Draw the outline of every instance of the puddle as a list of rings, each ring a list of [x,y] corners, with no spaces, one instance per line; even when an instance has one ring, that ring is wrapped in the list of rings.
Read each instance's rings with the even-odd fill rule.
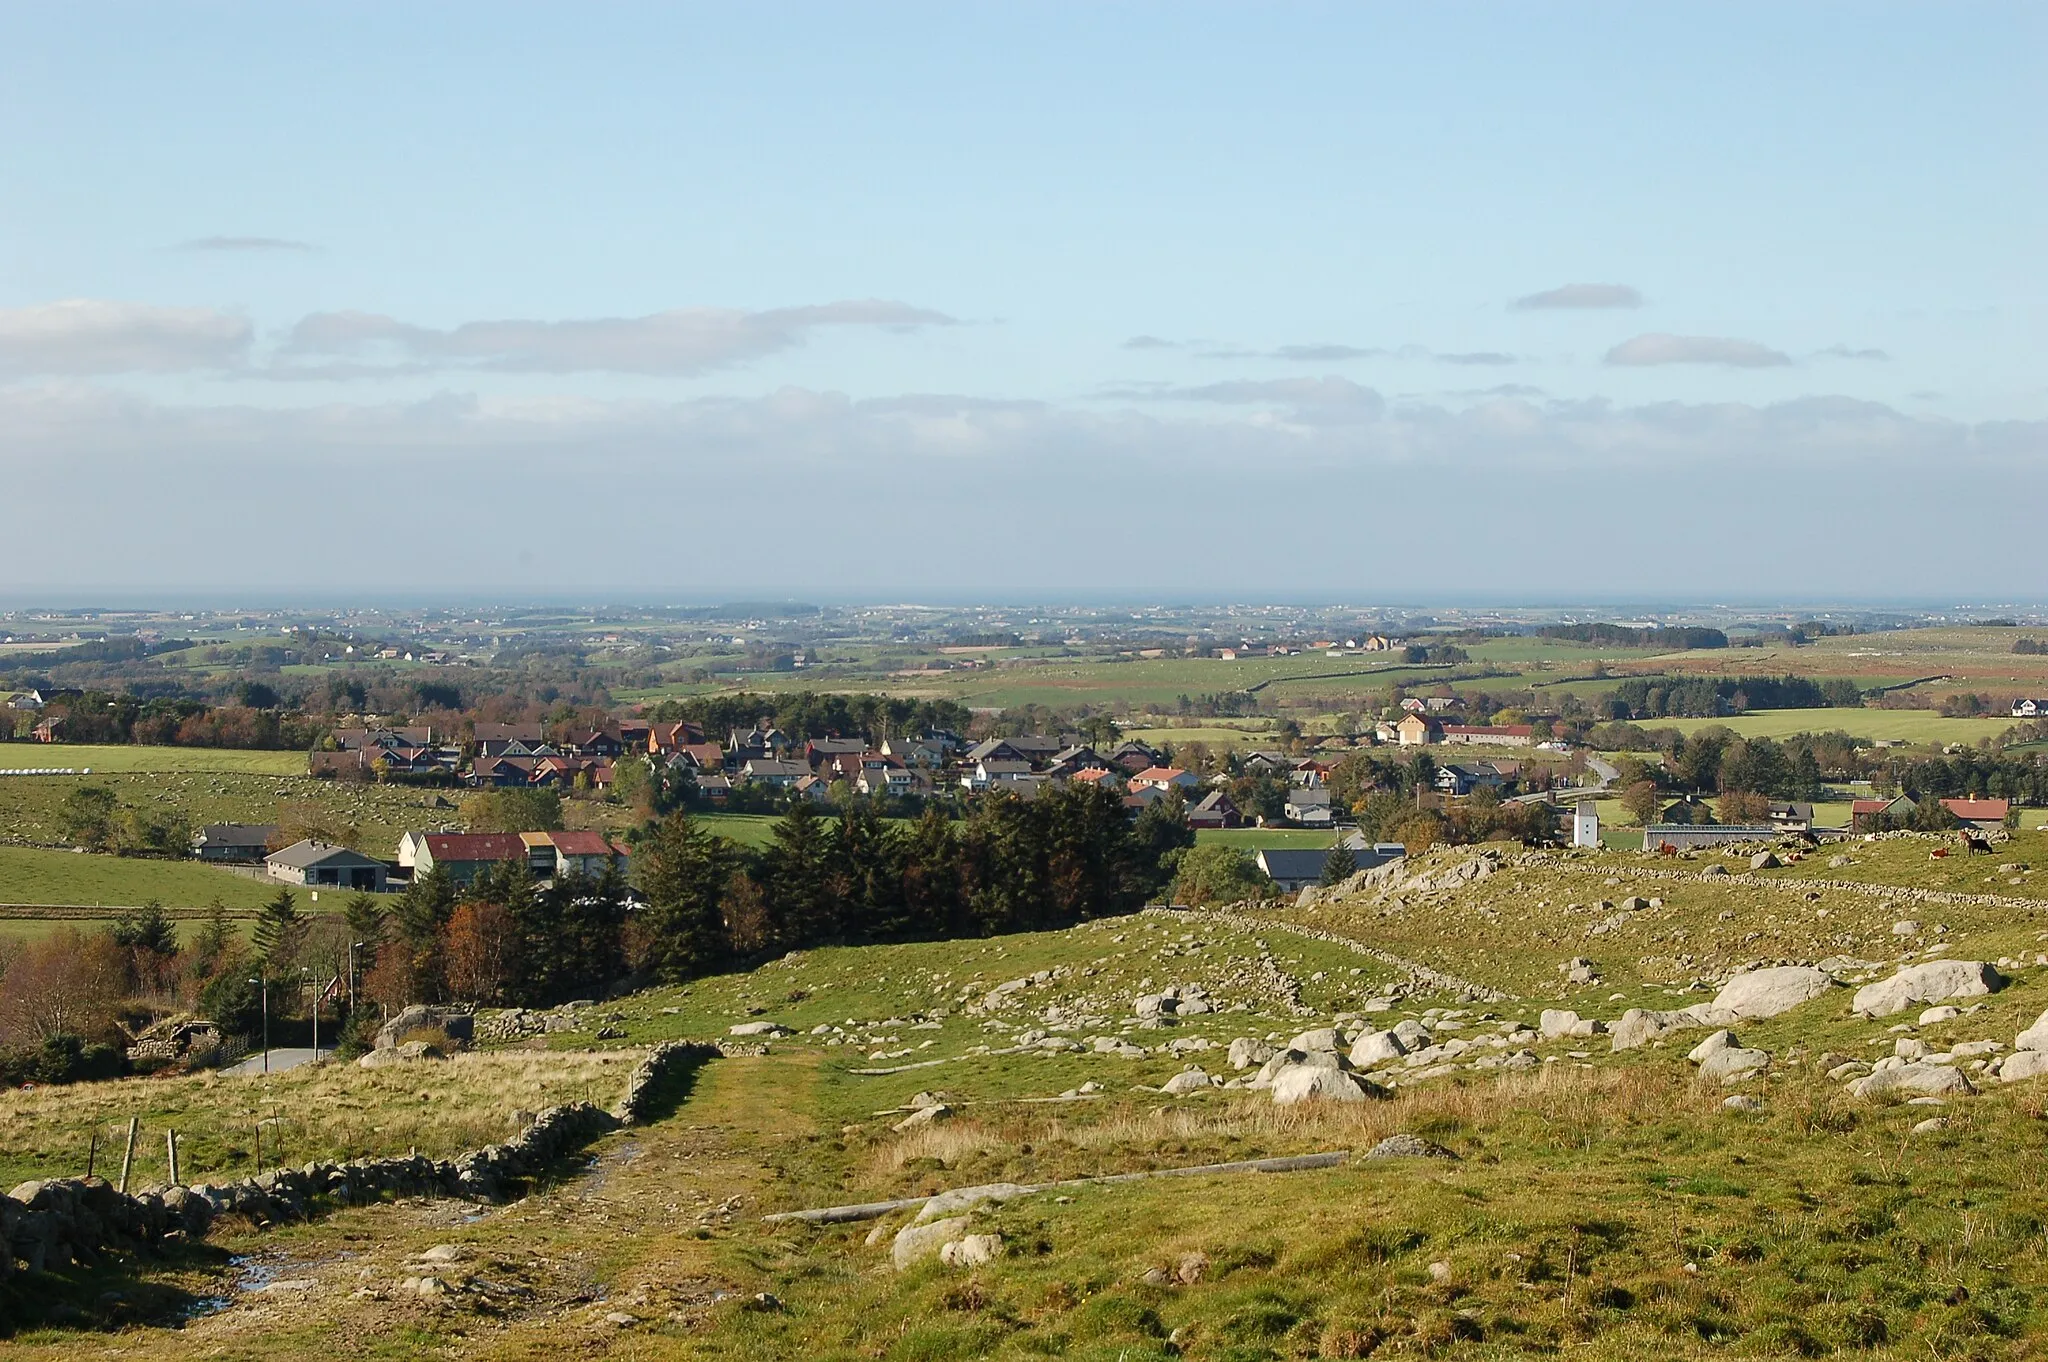
[[[181,1314],[186,1322],[227,1310],[240,1298],[253,1294],[275,1294],[281,1297],[292,1291],[316,1289],[308,1276],[324,1267],[357,1257],[354,1250],[343,1250],[332,1254],[310,1258],[299,1258],[273,1253],[238,1255],[230,1258],[227,1267],[231,1282],[229,1293],[196,1297]]]

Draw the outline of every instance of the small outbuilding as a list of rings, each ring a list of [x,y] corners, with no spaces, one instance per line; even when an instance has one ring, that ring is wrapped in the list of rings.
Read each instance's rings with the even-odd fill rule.
[[[345,847],[311,840],[303,840],[269,855],[265,862],[269,876],[284,883],[315,888],[331,887],[382,893],[387,887],[387,868],[385,863]]]

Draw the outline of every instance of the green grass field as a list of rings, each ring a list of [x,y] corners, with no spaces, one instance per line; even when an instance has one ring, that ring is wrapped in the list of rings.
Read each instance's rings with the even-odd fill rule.
[[[278,885],[192,862],[120,857],[35,848],[0,846],[0,904],[131,907],[156,898],[171,907],[200,908],[218,899],[232,908],[253,908],[273,897]]]
[[[1746,737],[1784,738],[1794,734],[1840,731],[1855,737],[1922,744],[1975,744],[1981,740],[1995,740],[2014,723],[2010,718],[1946,718],[1930,711],[1859,708],[1823,708],[1763,711],[1722,719],[1642,720],[1641,727],[1673,727],[1687,733],[1709,726],[1725,726]]]
[[[1216,844],[1236,846],[1251,851],[1267,848],[1299,848],[1326,849],[1334,844],[1336,834],[1331,830],[1278,828],[1242,828],[1238,829],[1203,829],[1196,832],[1198,844]]]
[[[16,742],[0,744],[0,769],[89,769],[94,773],[231,773],[272,775],[305,775],[309,766],[305,752],[134,745],[48,744]]]

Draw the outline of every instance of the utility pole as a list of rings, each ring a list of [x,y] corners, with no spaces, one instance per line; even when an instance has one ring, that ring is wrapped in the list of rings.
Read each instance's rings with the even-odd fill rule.
[[[267,1076],[270,1072],[269,1053],[267,991],[267,971],[259,971],[259,977],[247,981],[258,984],[261,990],[263,1074]]]

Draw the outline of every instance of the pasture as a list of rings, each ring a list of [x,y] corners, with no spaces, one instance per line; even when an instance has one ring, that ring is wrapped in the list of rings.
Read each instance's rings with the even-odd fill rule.
[[[93,774],[110,773],[220,773],[305,776],[309,766],[306,752],[142,745],[52,744],[13,742],[0,744],[0,769],[89,769]],[[38,779],[42,777],[0,777],[4,779]]]
[[[279,886],[273,882],[190,861],[122,857],[39,848],[0,846],[0,902],[8,905],[90,907],[133,907],[153,898],[172,908],[200,909],[217,900],[232,908],[253,909],[274,896]]]
[[[1947,718],[1927,710],[1891,710],[1868,708],[1820,708],[1764,711],[1718,719],[1663,719],[1639,721],[1644,728],[1671,727],[1688,734],[1708,726],[1724,726],[1744,737],[1786,738],[1795,734],[1839,731],[1861,738],[1918,744],[1960,744],[1972,746],[1983,740],[1994,741],[2015,723],[2009,718]]]

